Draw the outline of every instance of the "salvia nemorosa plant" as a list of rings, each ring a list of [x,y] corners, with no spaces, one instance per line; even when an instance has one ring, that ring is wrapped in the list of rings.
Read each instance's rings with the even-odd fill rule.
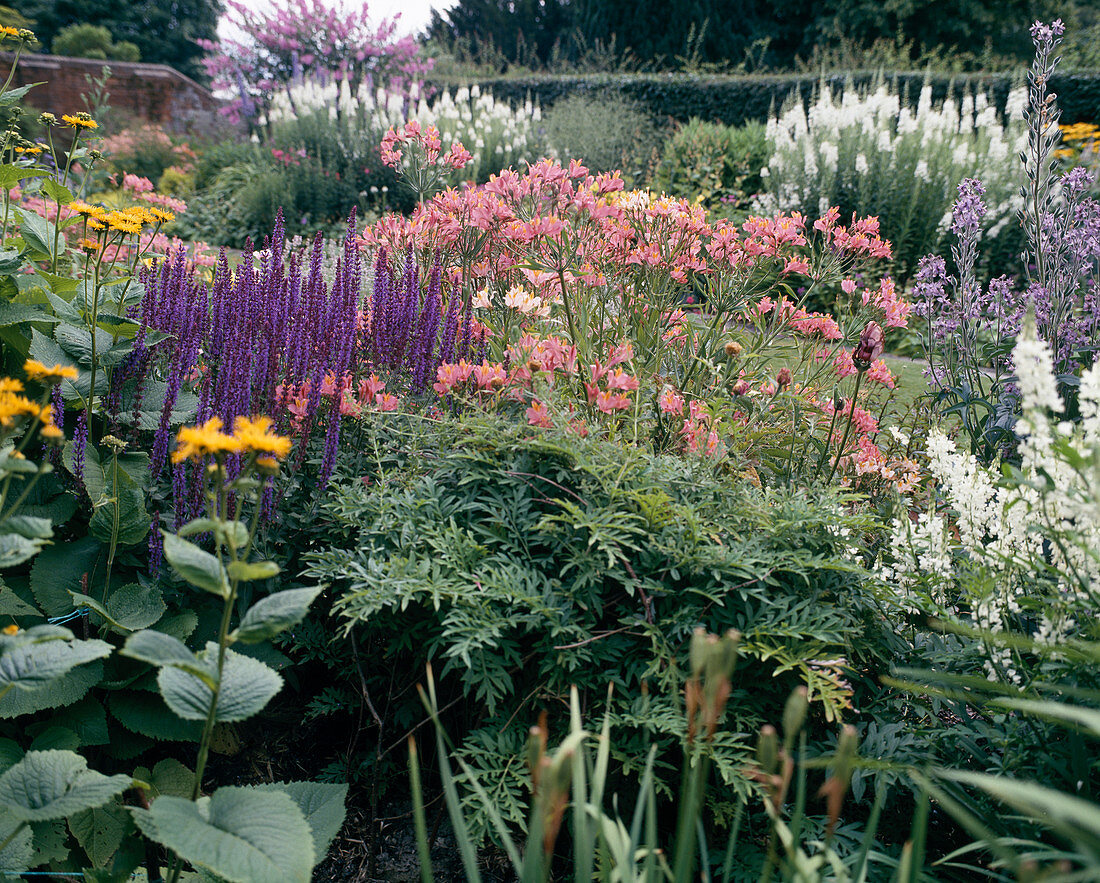
[[[318,480],[323,486],[333,471],[344,418],[354,419],[375,405],[376,390],[386,384],[393,393],[423,394],[441,362],[471,356],[470,319],[458,293],[446,290],[438,261],[424,274],[411,254],[396,262],[383,250],[377,258],[371,292],[364,292],[362,265],[352,215],[330,283],[323,268],[324,240],[318,235],[308,252],[287,251],[281,214],[263,252],[233,268],[223,251],[209,285],[188,270],[182,252],[144,272],[144,299],[133,317],[139,324],[137,346],[115,373],[109,397],[113,421],[153,433],[150,468],[157,477],[167,469],[172,427],[191,415],[200,423],[216,416],[229,426],[238,415],[274,414],[280,431],[294,438],[298,449],[291,462],[303,466],[311,439],[323,440]],[[201,477],[192,463],[170,466],[177,521],[195,517],[201,502]],[[391,408],[398,401],[391,393],[384,397]]]

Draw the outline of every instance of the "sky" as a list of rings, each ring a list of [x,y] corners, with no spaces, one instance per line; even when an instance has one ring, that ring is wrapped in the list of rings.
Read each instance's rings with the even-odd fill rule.
[[[400,14],[399,31],[403,34],[420,32],[430,21],[432,9],[444,10],[453,5],[456,0],[368,0],[367,5],[370,17],[374,22]],[[271,5],[269,0],[243,0],[244,4],[258,11]],[[354,4],[359,7],[359,0]]]

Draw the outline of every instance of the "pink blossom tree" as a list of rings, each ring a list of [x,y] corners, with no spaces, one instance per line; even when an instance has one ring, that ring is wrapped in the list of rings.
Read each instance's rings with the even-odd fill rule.
[[[418,45],[412,36],[397,37],[398,15],[373,25],[369,20],[367,1],[360,6],[327,6],[323,0],[277,0],[256,11],[238,0],[227,0],[227,12],[232,29],[244,37],[198,42],[208,53],[203,63],[216,88],[236,96],[223,111],[235,121],[252,120],[266,113],[273,94],[305,76],[346,80],[355,92],[361,85],[404,91],[432,66],[432,60],[421,57]]]

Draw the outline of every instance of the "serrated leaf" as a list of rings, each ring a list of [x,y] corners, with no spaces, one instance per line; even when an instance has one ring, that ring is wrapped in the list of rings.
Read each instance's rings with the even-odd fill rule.
[[[74,198],[72,193],[69,189],[52,179],[48,179],[41,184],[41,192],[50,198],[60,203],[66,204],[72,202]]]
[[[347,784],[334,784],[313,782],[268,783],[251,787],[255,790],[266,791],[281,791],[291,797],[303,812],[313,835],[315,857],[318,862],[324,859],[332,842],[342,826],[346,814]]]
[[[120,476],[119,484],[116,495],[111,485],[104,489],[109,493],[103,505],[97,505],[89,524],[90,534],[105,543],[110,543],[112,535],[119,546],[132,546],[143,542],[150,530],[151,520],[146,510],[145,497],[141,488],[134,485],[126,476]],[[105,470],[105,478],[110,474]],[[118,510],[116,524],[116,505]]]
[[[32,823],[31,828],[33,834],[34,856],[31,864],[37,867],[56,861],[64,860],[69,857],[68,832],[64,820],[50,820],[52,821]]]
[[[9,516],[4,523],[3,528],[6,532],[18,534],[29,539],[51,539],[53,535],[52,525],[49,519],[22,514]]]
[[[9,568],[23,563],[34,557],[44,546],[43,541],[30,539],[14,533],[0,535],[0,568]]]
[[[50,640],[38,642],[29,642],[5,649],[0,657],[0,695],[11,689],[33,690],[45,687],[77,666],[109,656],[113,649],[109,643],[97,640]]]
[[[2,302],[0,306],[0,327],[6,327],[21,324],[27,322],[44,322],[57,323],[58,319],[35,305],[6,302]]]
[[[75,604],[88,607],[98,615],[116,632],[124,634],[149,627],[161,619],[167,609],[160,590],[154,585],[142,586],[136,582],[122,587],[113,592],[105,605],[93,598],[79,593],[71,593]]]
[[[210,663],[202,659],[183,644],[181,640],[159,631],[142,630],[129,637],[120,654],[159,667],[176,667],[190,672],[212,688],[215,683],[215,670]]]
[[[98,541],[85,537],[73,542],[48,547],[37,556],[32,567],[30,577],[30,587],[41,610],[48,616],[62,616],[74,610],[69,591],[80,591],[82,575],[93,572],[102,547]]]
[[[81,746],[95,746],[107,744],[108,738],[106,712],[101,703],[93,698],[87,698],[67,708],[56,711],[50,717],[51,722],[59,726],[63,726],[78,734]]]
[[[132,817],[125,807],[116,801],[78,813],[68,819],[68,826],[72,834],[96,867],[104,867],[119,848],[127,834],[133,829]]]
[[[170,796],[158,798],[149,810],[131,809],[136,823],[146,836],[166,847],[194,866],[204,868],[232,883],[309,883],[314,862],[313,842],[310,828],[302,812],[287,794],[229,786],[218,789],[214,794],[197,802]]]
[[[248,527],[242,521],[221,521],[205,518],[192,520],[182,527],[178,533],[179,537],[188,537],[206,533],[212,533],[216,539],[232,544],[238,548],[244,547],[248,540]]]
[[[31,250],[47,256],[52,254],[56,228],[53,223],[28,210],[21,212],[23,219],[20,229],[20,234],[27,245]]]
[[[50,174],[44,169],[20,166],[10,163],[0,165],[0,188],[10,189],[24,179],[46,177]],[[6,99],[10,93],[6,93]]]
[[[21,761],[0,776],[0,805],[16,818],[25,821],[41,821],[67,817],[82,810],[100,806],[130,786],[130,778],[123,775],[107,776],[88,769],[86,760],[73,751],[29,751]]]
[[[321,591],[321,587],[285,590],[271,595],[257,602],[246,613],[234,634],[235,639],[244,643],[258,643],[271,638],[296,625],[304,618],[310,605]]]
[[[59,750],[76,751],[80,746],[79,736],[73,731],[67,728],[58,726],[47,726],[37,733],[28,750],[38,751],[51,750]]]
[[[62,322],[54,329],[54,338],[66,354],[78,364],[89,369],[92,364],[92,333],[88,327]],[[101,354],[109,350],[112,345],[111,335],[101,329],[96,328],[95,342],[97,354]]]
[[[7,770],[16,763],[20,761],[24,755],[23,749],[13,740],[4,738],[0,738],[0,773]]]
[[[227,573],[219,560],[213,555],[167,531],[162,531],[164,538],[164,556],[182,579],[194,586],[205,590],[224,598],[229,596],[229,585]]]
[[[82,699],[92,687],[100,681],[103,675],[103,663],[98,661],[75,668],[38,690],[12,690],[0,698],[0,718],[12,718],[35,713],[48,708],[58,708],[70,705]]]
[[[0,616],[39,616],[43,615],[35,607],[29,604],[21,598],[8,586],[0,584]]]
[[[234,722],[248,719],[263,709],[284,684],[281,676],[258,660],[228,650],[226,652],[215,718],[219,722]],[[164,700],[171,710],[185,720],[206,720],[214,692],[202,679],[183,669],[165,667],[158,673],[157,682]],[[211,662],[217,653],[217,644],[209,643],[204,654]]]
[[[32,828],[25,827],[17,831],[22,822],[12,814],[0,809],[0,843],[6,842],[9,837],[13,838],[0,853],[0,879],[6,879],[7,874],[20,875],[28,870],[34,857]]]
[[[166,706],[159,694],[134,690],[114,692],[107,701],[111,714],[130,732],[161,741],[178,741],[197,742],[201,735],[202,723],[182,720]]]
[[[189,798],[194,788],[195,774],[182,763],[172,758],[159,761],[151,770],[143,767],[138,768],[134,774],[135,780],[141,780],[149,785],[148,798],[151,801],[161,796],[166,795]]]

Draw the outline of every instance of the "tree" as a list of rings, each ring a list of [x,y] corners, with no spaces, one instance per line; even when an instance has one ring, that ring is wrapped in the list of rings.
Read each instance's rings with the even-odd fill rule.
[[[66,26],[54,39],[51,48],[54,55],[134,62],[140,60],[140,52],[137,46],[129,41],[114,42],[110,31],[106,27],[83,23]]]
[[[197,41],[201,39],[215,39],[218,21],[223,11],[221,0],[16,0],[16,10],[26,17],[35,21],[34,31],[43,45],[50,46],[63,29],[71,25],[87,23],[107,28],[115,41],[129,41],[137,46],[143,61],[166,64],[201,82],[207,81],[201,62],[203,51]]]

